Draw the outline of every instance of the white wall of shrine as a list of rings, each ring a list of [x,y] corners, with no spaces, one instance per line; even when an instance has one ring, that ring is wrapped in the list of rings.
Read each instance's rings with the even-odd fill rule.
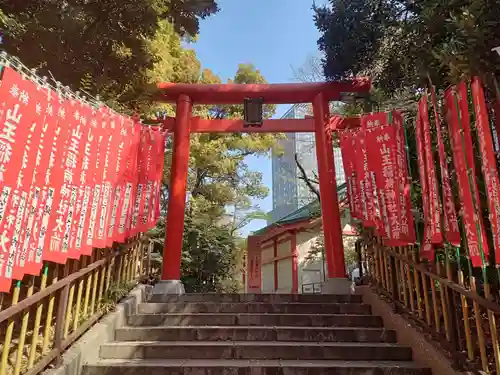
[[[277,250],[275,258],[273,239],[261,244],[262,253],[261,280],[261,293],[291,293],[293,284],[293,274],[292,233],[286,233],[277,238]],[[317,254],[315,258],[307,260],[308,256],[313,249],[321,234],[322,228],[321,224],[316,226],[317,227],[305,229],[296,234],[296,242],[298,257],[297,275],[298,293],[311,293],[314,287],[319,288],[319,285],[313,286],[313,284],[322,282],[325,278],[325,273],[327,269],[326,259],[322,258],[321,253]],[[353,246],[354,241],[352,236],[344,236],[344,247]],[[342,227],[344,228],[350,221],[350,217],[347,209],[342,218]],[[277,270],[277,288],[275,281],[275,273]]]

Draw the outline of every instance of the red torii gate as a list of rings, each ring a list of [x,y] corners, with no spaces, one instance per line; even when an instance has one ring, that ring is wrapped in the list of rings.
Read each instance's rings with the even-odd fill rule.
[[[164,126],[174,134],[165,242],[163,260],[162,281],[158,283],[153,291],[155,295],[184,293],[184,288],[180,280],[181,255],[183,238],[186,192],[188,172],[190,137],[190,133],[268,133],[291,132],[315,132],[325,250],[329,278],[345,278],[342,236],[337,195],[331,131],[335,125],[331,123],[328,102],[333,101],[340,101],[344,93],[365,93],[370,90],[371,82],[367,77],[341,82],[289,84],[187,84],[161,83],[157,86],[161,93],[157,100],[167,102],[176,103],[176,117],[164,119]],[[244,120],[207,120],[191,116],[193,104],[215,105],[220,104],[243,104],[245,99],[262,99],[263,104],[283,104],[312,103],[314,118],[298,119],[278,119],[264,120],[261,127],[245,127]]]

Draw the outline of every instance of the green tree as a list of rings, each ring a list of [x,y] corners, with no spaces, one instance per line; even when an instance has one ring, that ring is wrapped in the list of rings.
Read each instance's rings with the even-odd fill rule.
[[[370,75],[379,89],[391,96],[398,91],[414,90],[427,85],[427,74],[430,74],[433,81],[439,88],[444,88],[465,76],[474,74],[484,76],[499,73],[499,66],[497,58],[491,49],[500,45],[500,31],[496,25],[500,12],[497,2],[493,0],[456,0],[443,2],[436,0],[410,1],[404,0],[331,0],[329,6],[315,7],[315,22],[321,34],[318,44],[324,55],[323,63],[325,76],[329,79],[340,79],[354,75]]]
[[[84,90],[92,95],[99,95],[103,100],[113,99],[112,104],[121,104],[122,109],[135,110],[134,101],[149,89],[148,72],[155,64],[163,59],[162,54],[171,50],[155,51],[151,49],[151,41],[158,37],[158,32],[166,22],[172,25],[172,30],[182,37],[195,36],[198,32],[198,20],[219,11],[215,0],[105,0],[70,0],[38,1],[32,0],[20,1],[0,0],[0,26],[4,34],[3,47],[8,53],[18,56],[28,67],[38,69],[41,74],[49,76],[54,73],[63,85],[68,85],[74,89]]]

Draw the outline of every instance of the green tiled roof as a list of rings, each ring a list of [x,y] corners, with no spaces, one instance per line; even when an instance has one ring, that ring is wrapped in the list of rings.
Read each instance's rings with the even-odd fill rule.
[[[253,232],[253,235],[260,235],[264,233],[271,228],[277,227],[282,225],[291,224],[304,220],[313,218],[317,214],[320,212],[320,202],[316,200],[302,207],[271,224],[257,231]],[[347,187],[346,182],[337,186],[338,198],[339,202],[343,200],[347,197]]]

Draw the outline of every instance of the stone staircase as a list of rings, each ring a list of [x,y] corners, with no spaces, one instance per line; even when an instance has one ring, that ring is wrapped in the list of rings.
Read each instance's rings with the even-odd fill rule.
[[[139,304],[137,314],[129,317],[128,326],[116,329],[115,342],[101,344],[99,363],[84,365],[84,375],[142,375],[306,375],[332,374],[339,375],[430,375],[430,371],[413,363],[411,349],[397,344],[395,331],[384,330],[381,318],[371,315],[370,306],[363,304],[359,295],[238,295],[192,294],[181,296],[170,296],[167,302],[154,302],[154,298],[148,303]]]

